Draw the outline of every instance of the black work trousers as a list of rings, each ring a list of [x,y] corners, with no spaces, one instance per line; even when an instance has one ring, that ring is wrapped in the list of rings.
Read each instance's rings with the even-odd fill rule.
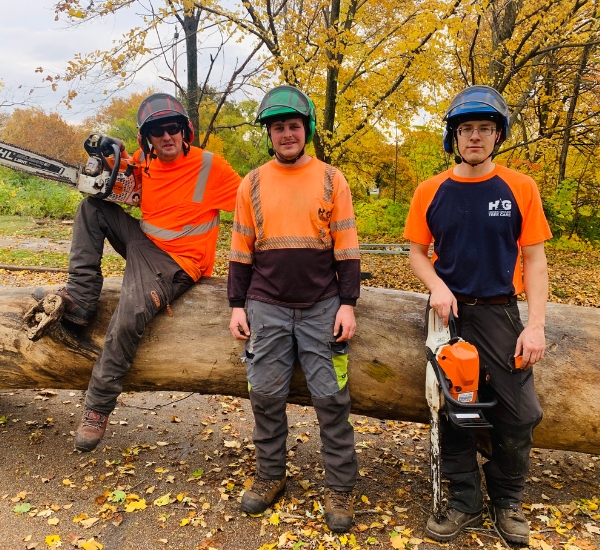
[[[508,305],[470,305],[459,303],[457,326],[458,333],[465,340],[476,346],[480,361],[479,402],[491,401],[494,396],[498,402],[493,408],[484,410],[485,417],[494,427],[490,431],[492,454],[489,460],[483,466],[488,494],[493,505],[499,508],[508,508],[520,505],[525,487],[525,477],[529,468],[529,457],[533,439],[533,429],[541,421],[542,411],[534,387],[533,369],[519,370],[512,368],[508,359],[514,352],[517,339],[523,328],[515,297]],[[443,418],[441,422],[442,438],[442,474],[449,482],[449,507],[463,512],[472,513],[481,511],[483,504],[475,433],[471,430],[453,428],[449,421]]]
[[[123,387],[123,381],[133,362],[146,324],[161,310],[193,285],[194,281],[169,255],[149,240],[140,228],[139,221],[127,214],[119,204],[88,197],[80,203],[74,220],[73,235],[69,264],[67,292],[80,306],[92,311],[96,309],[103,282],[101,266],[105,237],[126,262],[120,299],[109,324],[104,347],[94,366],[86,395],[86,406],[104,414],[109,414],[115,407],[117,398]]]

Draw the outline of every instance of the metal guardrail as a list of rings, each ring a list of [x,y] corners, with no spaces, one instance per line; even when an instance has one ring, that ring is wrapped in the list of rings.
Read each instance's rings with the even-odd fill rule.
[[[364,244],[359,244],[359,250],[361,253],[382,254],[389,254],[394,255],[401,254],[408,255],[410,248],[410,244],[383,244],[373,243],[371,244],[368,243]]]

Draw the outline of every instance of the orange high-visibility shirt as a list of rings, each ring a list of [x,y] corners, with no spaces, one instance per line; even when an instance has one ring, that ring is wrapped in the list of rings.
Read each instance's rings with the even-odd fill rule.
[[[145,170],[146,163],[140,150],[132,157],[140,166],[142,173],[142,197],[140,206],[142,213],[141,228],[156,245],[167,253],[196,281],[203,276],[211,276],[214,263],[219,222],[219,210],[233,211],[237,191],[241,178],[223,157],[192,146],[187,155],[180,155],[174,162],[163,162],[158,159],[151,160],[147,174]]]
[[[242,307],[247,298],[297,308],[307,307],[338,293],[342,304],[355,305],[360,291],[360,255],[350,189],[343,175],[333,167],[314,158],[301,167],[285,168],[272,161],[265,164],[245,177],[238,192],[231,246],[228,294],[231,307]]]

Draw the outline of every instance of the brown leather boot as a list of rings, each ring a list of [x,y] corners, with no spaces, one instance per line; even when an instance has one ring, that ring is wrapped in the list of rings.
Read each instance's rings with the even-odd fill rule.
[[[78,305],[67,292],[66,287],[63,287],[55,293],[62,298],[64,306],[63,318],[78,325],[86,326],[95,312],[86,309]]]
[[[470,513],[462,512],[455,509],[449,508],[438,524],[433,515],[428,519],[425,532],[429,538],[439,542],[446,542],[455,539],[458,535],[465,527],[480,524],[482,517],[482,512]]]
[[[75,439],[75,449],[82,452],[89,452],[95,449],[104,436],[108,421],[108,416],[93,410],[87,407],[85,407],[81,421],[77,429]]]
[[[349,531],[353,523],[353,497],[351,492],[340,492],[326,487],[324,492],[325,510],[325,520],[328,527],[331,531],[342,533]]]
[[[527,520],[520,507],[508,508],[499,508],[492,505],[490,510],[491,514],[491,518],[499,532],[506,541],[525,545],[529,544],[529,537],[530,529]]]
[[[270,480],[260,478],[257,474],[251,487],[243,495],[241,503],[241,507],[242,511],[252,514],[259,514],[264,512],[276,499],[285,490],[286,482],[286,476],[280,479]]]

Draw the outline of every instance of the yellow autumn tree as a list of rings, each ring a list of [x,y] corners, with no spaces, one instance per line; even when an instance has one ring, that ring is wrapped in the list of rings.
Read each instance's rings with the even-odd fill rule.
[[[25,109],[16,109],[9,118],[0,134],[0,139],[7,142],[24,147],[47,156],[74,164],[83,163],[88,159],[82,144],[89,135],[85,128],[67,123],[61,116],[55,113],[48,114],[38,108],[29,108]]]

